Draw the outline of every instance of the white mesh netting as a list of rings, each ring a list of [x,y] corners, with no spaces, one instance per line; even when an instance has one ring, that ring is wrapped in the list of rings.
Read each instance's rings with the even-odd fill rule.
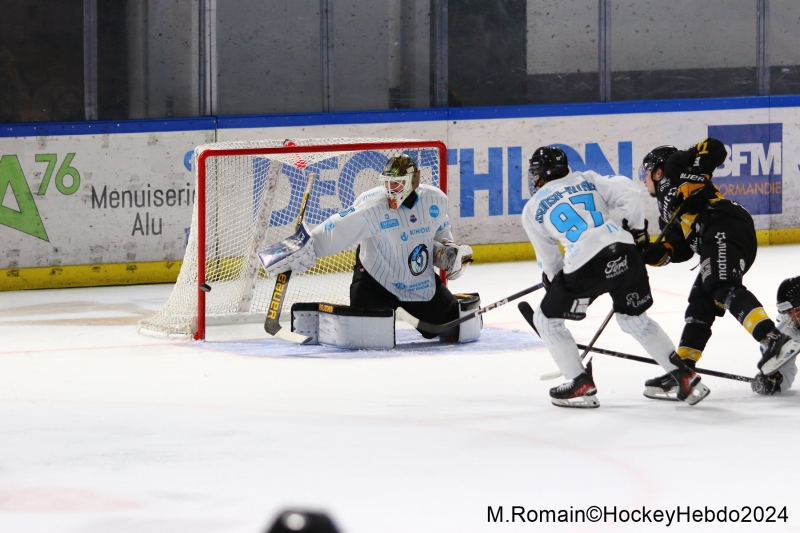
[[[331,215],[348,208],[359,194],[381,184],[380,173],[389,158],[404,153],[410,155],[421,169],[421,182],[440,187],[440,144],[430,140],[420,148],[418,139],[330,138],[326,139],[292,139],[296,146],[321,147],[348,144],[391,144],[389,148],[366,148],[353,151],[317,151],[288,154],[263,154],[205,155],[206,177],[205,195],[198,186],[189,239],[183,263],[174,289],[162,310],[139,324],[139,331],[171,335],[195,336],[197,329],[199,255],[198,250],[198,203],[205,202],[205,281],[213,289],[206,294],[205,317],[207,323],[230,323],[263,320],[274,288],[274,278],[266,278],[256,252],[293,234],[308,176],[316,174],[303,220],[311,230]],[[285,312],[296,302],[323,302],[349,304],[349,287],[355,262],[355,247],[338,255],[319,259],[314,268],[291,279],[283,306]],[[196,162],[202,152],[225,150],[240,151],[284,147],[284,140],[215,143],[195,148]]]

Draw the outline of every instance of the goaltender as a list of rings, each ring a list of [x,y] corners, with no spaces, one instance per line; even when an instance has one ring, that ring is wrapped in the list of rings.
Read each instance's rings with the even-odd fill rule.
[[[381,185],[362,193],[350,207],[330,217],[310,232],[303,228],[306,238],[298,239],[300,247],[265,266],[268,276],[288,270],[298,274],[314,266],[318,258],[337,254],[358,243],[350,296],[350,309],[403,309],[423,321],[439,325],[459,318],[460,312],[466,314],[464,307],[434,272],[434,266],[447,271],[447,280],[457,279],[472,260],[472,248],[454,243],[448,216],[448,197],[438,188],[420,183],[420,169],[409,155],[403,154],[389,159],[380,175]],[[476,340],[480,335],[482,319],[478,316],[440,335],[443,340],[467,342]],[[474,298],[467,309],[475,309],[480,303]],[[437,335],[420,331],[428,339]]]

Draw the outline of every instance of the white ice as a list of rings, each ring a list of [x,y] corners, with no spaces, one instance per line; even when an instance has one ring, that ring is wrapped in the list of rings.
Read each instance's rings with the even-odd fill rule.
[[[184,343],[141,337],[135,328],[138,319],[159,309],[172,289],[170,285],[7,292],[0,294],[0,531],[34,533],[254,533],[264,531],[281,508],[296,507],[327,511],[345,533],[537,531],[665,531],[665,523],[488,523],[488,507],[504,506],[504,519],[510,519],[513,505],[535,510],[585,509],[592,505],[628,510],[723,509],[787,507],[788,520],[767,524],[671,524],[666,531],[800,531],[797,452],[800,441],[800,396],[794,390],[771,397],[757,397],[746,383],[705,376],[711,395],[696,407],[643,398],[643,381],[662,372],[658,367],[597,354],[594,369],[601,407],[593,411],[552,407],[547,390],[560,381],[541,382],[538,376],[556,369],[544,346],[518,314],[515,302],[486,314],[484,338],[475,345],[444,348],[424,342],[414,331],[400,330],[401,349],[389,353],[304,349],[266,338],[256,325],[236,332],[211,330],[207,343]],[[479,291],[485,305],[540,281],[540,269],[532,262],[474,265],[450,287],[461,292]],[[700,366],[752,377],[759,356],[757,345],[732,316],[719,318]],[[696,272],[693,262],[650,270],[656,302],[650,313],[677,342],[682,328],[686,296]],[[776,288],[783,278],[799,274],[800,245],[763,247],[745,282],[774,318]],[[586,344],[610,308],[606,296],[591,306],[587,320],[567,323],[578,341]],[[596,345],[643,356],[644,352],[612,321]],[[524,298],[535,306],[542,293]]]

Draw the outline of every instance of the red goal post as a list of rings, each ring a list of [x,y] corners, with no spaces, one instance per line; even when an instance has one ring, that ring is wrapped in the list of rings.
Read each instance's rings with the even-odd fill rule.
[[[216,143],[196,148],[196,197],[191,230],[185,258],[173,292],[162,310],[154,316],[140,322],[139,331],[204,339],[209,319],[222,323],[259,322],[266,312],[275,279],[266,278],[255,254],[263,248],[291,234],[305,180],[311,172],[317,175],[304,219],[312,228],[331,214],[348,208],[359,194],[380,184],[380,170],[390,156],[409,153],[422,170],[422,181],[447,192],[447,148],[441,141],[400,139],[334,139],[328,138]],[[354,248],[331,258],[322,258],[309,272],[292,277],[284,304],[287,309],[296,301],[326,301],[349,304],[349,282],[355,257]],[[200,289],[206,284],[211,287],[210,293]]]

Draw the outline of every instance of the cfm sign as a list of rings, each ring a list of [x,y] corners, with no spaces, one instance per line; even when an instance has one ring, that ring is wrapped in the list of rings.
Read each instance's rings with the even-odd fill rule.
[[[782,212],[782,124],[756,124],[713,126],[708,126],[708,136],[718,139],[726,145],[727,159],[713,174],[714,181],[720,191],[725,197],[739,202],[752,214],[778,214]]]

